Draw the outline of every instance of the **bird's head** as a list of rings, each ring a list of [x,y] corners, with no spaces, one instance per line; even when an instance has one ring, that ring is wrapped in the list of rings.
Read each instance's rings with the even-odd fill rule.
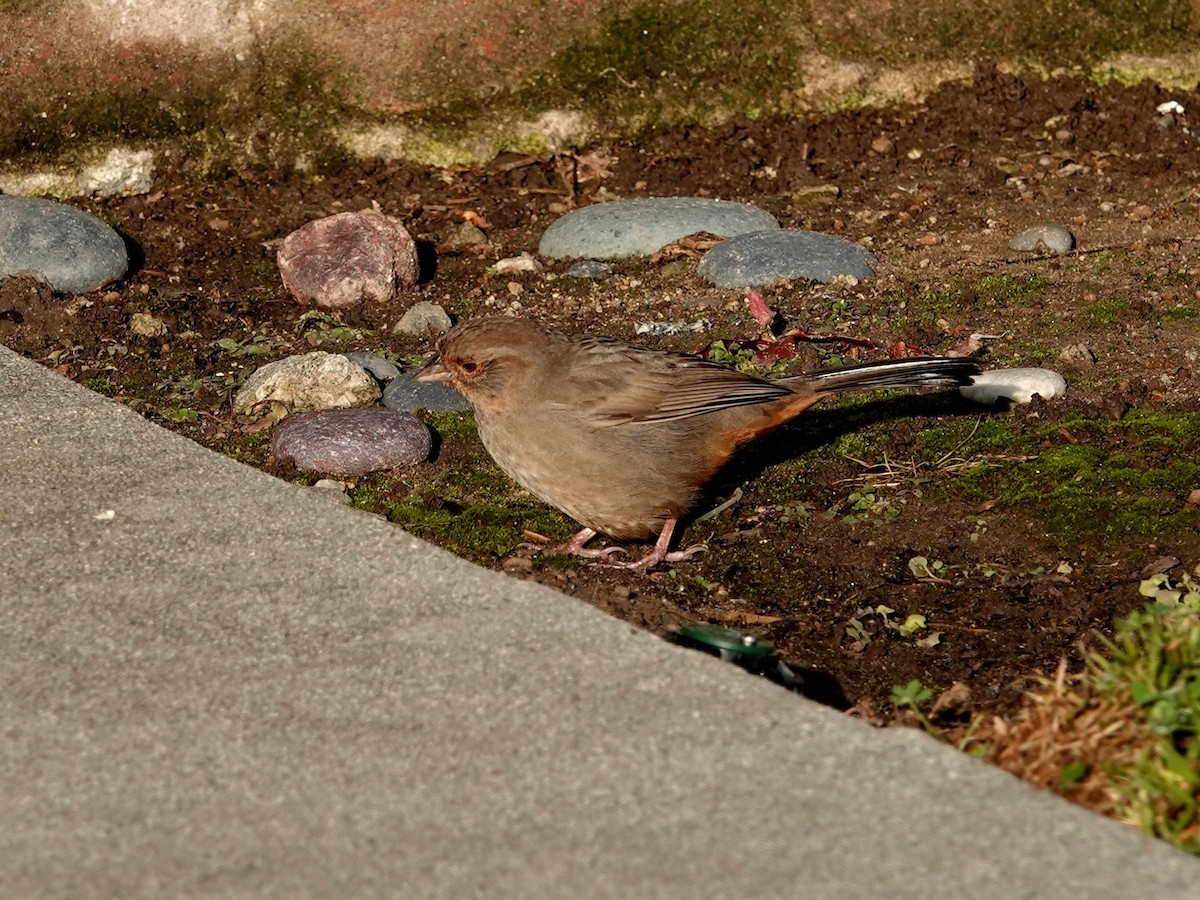
[[[523,383],[537,367],[540,355],[552,337],[539,326],[526,320],[507,318],[482,318],[468,321],[453,328],[439,342],[436,355],[430,358],[414,376],[416,381],[444,383],[454,387],[477,409],[504,407],[511,401],[511,391]]]

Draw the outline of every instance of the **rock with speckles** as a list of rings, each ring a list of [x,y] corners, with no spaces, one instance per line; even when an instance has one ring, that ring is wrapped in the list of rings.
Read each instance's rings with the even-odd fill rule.
[[[378,471],[411,466],[427,459],[433,442],[428,428],[411,414],[379,408],[320,411],[287,418],[276,428],[271,441],[272,452],[279,461],[306,472],[342,476],[359,476]]]
[[[418,258],[414,240],[399,220],[373,212],[343,212],[309,222],[285,238],[278,251],[277,262],[284,285],[301,304],[325,309],[336,309],[391,300],[402,290],[415,286],[419,276]]]

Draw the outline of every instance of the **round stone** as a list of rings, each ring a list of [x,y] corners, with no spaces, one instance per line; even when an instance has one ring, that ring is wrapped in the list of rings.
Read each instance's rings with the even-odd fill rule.
[[[31,197],[0,195],[0,277],[28,273],[44,279],[54,290],[75,294],[89,292],[121,278],[126,272],[129,263],[125,242],[116,231],[100,220],[83,211],[61,203]]]
[[[601,203],[574,210],[552,223],[541,239],[538,253],[549,258],[611,259],[652,255],[666,245],[692,234],[703,232],[726,236],[778,228],[778,223],[769,213],[747,204],[701,198],[680,197],[676,198],[649,198]]]
[[[856,244],[841,238],[813,232],[770,230],[733,237],[714,247],[704,255],[696,273],[718,287],[735,288],[766,286],[783,281],[804,280],[826,283],[839,276],[851,276],[859,280],[873,276],[876,260],[870,252]]]
[[[388,469],[410,466],[427,459],[433,442],[428,427],[410,414],[384,408],[327,410],[287,418],[275,429],[270,446],[277,460],[303,471],[330,475],[355,476]]]

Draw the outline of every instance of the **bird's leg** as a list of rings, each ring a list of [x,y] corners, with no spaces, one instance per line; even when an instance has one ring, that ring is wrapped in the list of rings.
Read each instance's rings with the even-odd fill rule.
[[[692,546],[684,550],[668,551],[677,522],[677,518],[670,518],[665,523],[652,551],[644,557],[636,561],[628,563],[611,563],[616,567],[640,571],[646,571],[663,562],[670,563],[688,560],[700,553],[707,551],[707,546],[702,544]]]
[[[598,549],[587,549],[583,546],[599,533],[593,529],[584,528],[564,543],[539,551],[545,553],[558,553],[592,559],[603,559],[612,554],[627,552],[621,547],[610,547]]]

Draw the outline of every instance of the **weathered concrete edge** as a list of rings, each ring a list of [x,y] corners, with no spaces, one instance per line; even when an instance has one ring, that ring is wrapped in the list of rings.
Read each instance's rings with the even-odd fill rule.
[[[473,567],[382,522],[233,462],[146,422],[128,410],[0,347],[0,506],[8,527],[0,544],[1,719],[13,729],[0,752],[0,793],[16,800],[0,812],[6,850],[0,887],[7,896],[193,894],[220,888],[283,896],[303,874],[303,896],[405,883],[422,896],[460,896],[487,884],[491,895],[527,895],[549,889],[586,896],[719,896],[747,890],[756,895],[935,897],[1185,896],[1200,883],[1200,863],[1122,826],[1092,815],[908,730],[874,730],[707,658],[666,644],[557,593]],[[322,710],[323,695],[339,691],[345,669],[316,669],[302,697],[283,684],[278,659],[319,649],[313,659],[347,654],[387,684],[384,696],[365,695],[334,730],[275,733],[236,767],[217,757],[195,785],[174,769],[187,747],[144,758],[119,742],[81,771],[69,748],[82,730],[99,743],[129,705],[129,689],[146,648],[122,630],[90,636],[105,645],[74,659],[70,677],[90,684],[88,710],[51,709],[21,684],[47,676],[51,702],[65,682],[45,653],[56,628],[82,643],[101,597],[112,607],[160,614],[196,629],[226,606],[256,621],[231,644],[182,637],[169,662],[185,671],[173,690],[148,695],[140,714],[169,741],[179,726],[170,719],[195,689],[201,698],[194,741],[225,725],[222,710],[280,690],[290,703]],[[306,754],[326,753],[372,785],[376,767],[405,786],[399,794],[348,793],[332,801],[318,786],[345,783],[347,772],[297,770],[290,755],[298,742]],[[300,792],[280,809],[260,804],[235,816],[240,779],[258,783],[275,764],[287,767]],[[188,671],[210,657],[257,676],[194,686]],[[388,751],[363,741],[363,725],[390,718],[405,729]],[[324,824],[317,855],[289,831]],[[221,853],[227,831],[238,840],[226,853],[258,862],[241,868]],[[375,622],[364,644],[335,632]],[[69,819],[54,812],[65,801],[73,805]],[[280,857],[280,835],[296,858]]]

